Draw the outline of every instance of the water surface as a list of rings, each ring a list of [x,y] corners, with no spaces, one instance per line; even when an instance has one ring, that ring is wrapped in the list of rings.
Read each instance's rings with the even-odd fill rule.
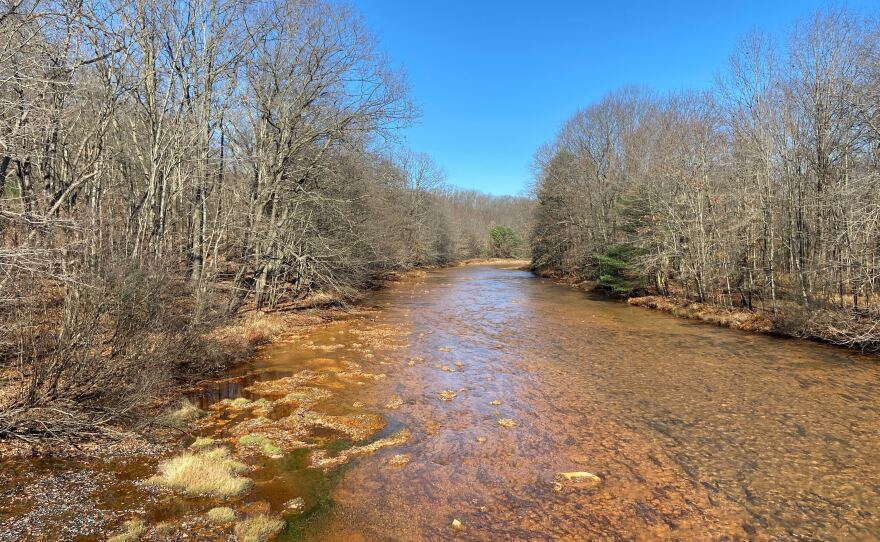
[[[792,540],[880,540],[880,426],[877,406],[880,369],[875,358],[832,347],[717,328],[597,298],[520,271],[487,266],[458,268],[431,273],[425,280],[399,283],[374,298],[384,308],[377,318],[407,331],[408,347],[394,352],[395,360],[424,359],[415,365],[396,368],[389,379],[364,391],[364,401],[379,405],[386,396],[398,394],[406,403],[390,415],[414,431],[413,440],[402,448],[359,461],[334,487],[334,510],[308,533],[313,540],[433,540],[447,538],[494,540],[651,540],[661,538],[688,540],[761,539]],[[554,476],[562,471],[589,471],[603,478],[598,487],[554,487]],[[403,468],[389,468],[385,459],[392,453],[408,453],[413,460]],[[438,400],[438,391],[456,390],[453,401]],[[515,428],[500,427],[498,418],[516,420]],[[451,529],[452,519],[460,519],[462,531]]]

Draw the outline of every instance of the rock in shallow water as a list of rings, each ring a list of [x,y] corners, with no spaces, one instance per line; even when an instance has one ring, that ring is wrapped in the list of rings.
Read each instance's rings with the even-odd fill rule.
[[[585,487],[594,487],[601,483],[602,479],[595,474],[584,471],[576,471],[574,472],[560,472],[555,476],[554,490],[558,492],[562,490],[564,486]]]
[[[296,497],[286,502],[284,506],[287,511],[292,511],[299,512],[305,509],[305,500],[301,497]]]

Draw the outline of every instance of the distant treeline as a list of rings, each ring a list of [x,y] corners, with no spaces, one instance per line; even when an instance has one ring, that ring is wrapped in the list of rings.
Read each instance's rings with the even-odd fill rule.
[[[523,231],[533,203],[525,198],[498,198],[445,188],[443,172],[429,157],[396,147],[396,130],[416,118],[404,79],[390,65],[355,12],[337,3],[308,0],[93,0],[11,0],[0,5],[0,380],[17,391],[0,394],[0,436],[84,434],[129,412],[137,401],[175,376],[212,365],[218,356],[201,341],[210,326],[245,307],[270,308],[320,292],[344,299],[389,272],[488,254],[491,227],[507,222]]]
[[[782,40],[758,32],[744,38],[711,90],[662,95],[640,88],[624,88],[577,112],[563,125],[555,139],[536,154],[538,208],[532,246],[535,266],[598,281],[599,286],[626,295],[648,291],[732,307],[763,309],[776,316],[781,330],[843,344],[873,348],[880,346],[877,298],[880,274],[880,28],[877,21],[838,9],[819,12],[795,25]]]

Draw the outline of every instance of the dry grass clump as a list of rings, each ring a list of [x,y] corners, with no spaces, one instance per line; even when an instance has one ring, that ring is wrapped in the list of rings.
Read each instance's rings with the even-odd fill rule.
[[[236,517],[235,511],[231,508],[227,507],[216,507],[211,509],[206,513],[211,522],[216,523],[230,523],[234,521]]]
[[[158,475],[146,480],[150,484],[168,488],[189,496],[198,496],[203,495],[219,497],[232,497],[241,495],[248,491],[254,482],[249,479],[238,475],[247,470],[247,466],[232,459],[227,448],[217,448],[212,450],[193,453],[187,452],[160,463]]]
[[[166,536],[172,534],[176,529],[172,523],[168,522],[160,522],[154,525],[153,530],[156,534],[162,536]]]
[[[283,332],[285,327],[282,319],[272,315],[258,313],[248,318],[244,319],[236,326],[241,335],[248,344],[255,346],[270,343],[272,340]]]
[[[281,457],[283,454],[283,450],[268,438],[261,435],[253,435],[249,434],[240,437],[237,444],[240,446],[251,447],[257,447],[266,455],[270,457]]]
[[[242,409],[250,406],[251,402],[250,400],[244,397],[238,397],[230,402],[230,404],[233,408]]]
[[[285,521],[265,514],[260,514],[237,523],[235,527],[235,533],[238,539],[242,542],[264,542],[276,536],[286,526]]]
[[[141,519],[137,518],[135,519],[127,520],[124,524],[125,530],[121,533],[108,538],[108,542],[133,542],[139,540],[146,528],[144,521]]]
[[[210,437],[198,437],[189,447],[192,449],[202,449],[211,447],[216,444],[216,440]]]
[[[157,421],[161,426],[180,428],[204,416],[206,413],[193,404],[190,400],[184,399],[176,409],[170,409],[161,415]]]

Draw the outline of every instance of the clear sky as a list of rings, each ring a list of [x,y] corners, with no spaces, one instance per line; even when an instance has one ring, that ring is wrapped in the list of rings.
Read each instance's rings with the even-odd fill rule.
[[[830,3],[815,0],[567,1],[352,0],[392,61],[405,69],[414,99],[423,114],[417,124],[405,132],[405,144],[417,151],[430,153],[446,170],[450,184],[497,194],[519,194],[531,177],[530,163],[536,148],[553,137],[560,124],[577,109],[626,84],[641,84],[661,91],[708,87],[725,64],[740,36],[756,28],[776,33],[785,32],[792,22]],[[878,10],[878,0],[853,0],[844,4],[860,10]]]

